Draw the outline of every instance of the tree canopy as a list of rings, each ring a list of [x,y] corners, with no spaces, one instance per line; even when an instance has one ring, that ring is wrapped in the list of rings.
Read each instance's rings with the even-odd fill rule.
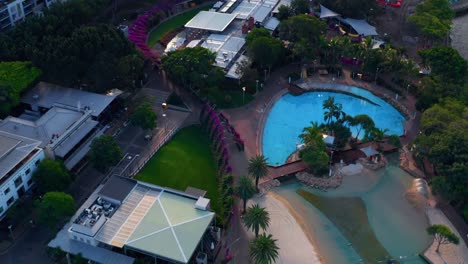
[[[0,62],[0,117],[8,115],[12,108],[19,104],[20,97],[20,93],[34,84],[37,79],[41,76],[42,72],[37,68],[33,66],[31,62],[12,61],[14,62]]]
[[[130,89],[134,87],[134,81],[142,77],[143,67],[143,62],[133,45],[127,39],[121,31],[110,25],[87,25],[100,10],[108,4],[109,0],[72,0],[62,4],[57,4],[45,11],[43,16],[35,16],[27,19],[10,31],[0,36],[0,60],[30,60],[44,72],[44,77],[48,80],[66,85],[81,85],[85,88],[94,92],[102,92],[113,88]]]
[[[243,200],[243,210],[245,213],[246,209],[246,204],[248,199],[252,198],[256,191],[255,187],[251,181],[248,177],[243,176],[239,178],[238,186],[237,184],[235,191],[235,192],[238,197]]]
[[[310,10],[310,1],[308,0],[292,0],[290,6],[291,9],[293,13],[297,15],[302,14],[309,14]]]
[[[434,240],[438,243],[437,244],[436,252],[439,252],[439,248],[441,244],[448,244],[452,243],[457,245],[458,243],[459,245],[459,239],[450,229],[450,228],[444,225],[435,224],[427,228],[427,233],[434,236]]]
[[[458,53],[459,52],[451,47],[438,46],[430,49],[421,50],[419,53],[423,60],[423,62],[431,67],[431,72],[435,75],[441,76],[444,80],[448,80],[452,82],[463,84],[466,79],[468,64],[466,60]]]
[[[438,176],[434,177],[431,182],[433,187],[432,189],[434,193],[443,195],[457,207],[462,208],[468,205],[468,191],[466,187],[468,184],[468,156],[465,154],[468,153],[468,108],[458,100],[447,98],[436,104],[428,109],[422,114],[421,121],[421,133],[414,142],[416,147],[414,154],[418,160],[428,159],[435,167]]]
[[[260,229],[265,230],[267,229],[269,225],[270,219],[268,212],[257,204],[254,204],[248,208],[244,216],[243,221],[247,228],[253,231],[255,235],[255,237],[258,237]]]
[[[39,224],[45,225],[52,229],[57,226],[57,224],[64,220],[65,218],[74,214],[76,206],[75,202],[71,195],[61,192],[48,192],[43,196],[42,200],[38,201],[37,208],[38,211],[37,218]]]
[[[208,92],[210,88],[219,87],[224,78],[224,73],[220,68],[213,65],[216,58],[216,54],[205,48],[201,47],[197,47],[193,48],[187,48],[170,52],[166,55],[162,57],[162,66],[169,78],[175,82],[191,89],[199,89],[203,92]]]
[[[38,167],[33,175],[33,179],[37,185],[40,192],[44,193],[54,191],[65,191],[69,186],[72,180],[71,176],[70,174],[61,161],[48,159],[46,158],[40,162]]]
[[[130,119],[132,124],[140,127],[143,129],[147,130],[151,130],[155,128],[156,127],[156,123],[157,117],[151,106],[147,101],[136,108]]]
[[[354,18],[364,18],[369,15],[372,9],[376,10],[377,5],[375,1],[361,0],[319,0],[318,2],[324,5],[334,11],[344,16]]]
[[[249,159],[248,170],[249,175],[253,177],[255,180],[255,187],[258,188],[258,183],[260,178],[266,177],[268,172],[267,159],[262,155],[257,155]]]
[[[256,264],[269,264],[274,263],[278,256],[278,252],[279,248],[277,245],[277,240],[273,238],[271,234],[261,234],[253,240],[250,244],[250,255]]]
[[[432,40],[441,40],[445,38],[450,31],[452,22],[451,21],[455,15],[453,10],[451,8],[448,0],[426,0],[417,5],[415,12],[412,16],[409,17],[409,21],[415,24],[420,30],[422,35]]]
[[[304,128],[303,133],[299,136],[304,142],[305,148],[300,151],[299,155],[302,160],[308,164],[310,169],[319,176],[323,175],[328,169],[329,157],[326,152],[326,146],[323,140],[322,129],[314,122],[311,127]]]
[[[272,37],[271,35],[265,36],[261,33],[257,32],[267,31],[264,29],[254,29],[248,34],[247,50],[251,57],[253,62],[261,69],[267,68],[270,69],[278,65],[282,62],[284,55],[284,50],[281,41]]]
[[[113,137],[104,135],[93,140],[90,151],[89,151],[88,155],[91,162],[96,169],[102,172],[104,172],[110,167],[115,165],[119,162],[122,157],[122,153],[119,146]]]
[[[321,45],[324,40],[323,33],[326,29],[326,24],[318,18],[302,14],[300,15],[290,17],[282,22],[279,27],[279,34],[282,39],[288,40],[294,42],[293,53],[297,58],[311,59],[316,58]]]

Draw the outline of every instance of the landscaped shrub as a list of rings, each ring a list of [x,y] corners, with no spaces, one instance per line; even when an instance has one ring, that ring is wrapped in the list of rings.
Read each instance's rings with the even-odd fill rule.
[[[160,38],[159,43],[165,47],[175,36],[183,30],[183,28],[179,28],[179,29],[172,30],[166,33]]]

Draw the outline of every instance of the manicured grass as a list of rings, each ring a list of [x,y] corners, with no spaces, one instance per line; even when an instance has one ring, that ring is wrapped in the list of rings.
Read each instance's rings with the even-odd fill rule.
[[[245,98],[243,100],[243,92],[241,91],[214,91],[216,92],[211,92],[209,96],[210,100],[218,106],[216,107],[223,108],[232,108],[239,107],[243,105],[248,103],[254,99],[254,97],[250,94],[246,92],[245,94]]]
[[[216,165],[210,147],[210,142],[207,134],[198,126],[190,126],[179,131],[170,142],[161,148],[150,160],[142,170],[136,177],[136,179],[146,182],[183,191],[189,186],[199,188],[207,191],[206,197],[211,199],[211,207],[216,213],[220,212],[219,201],[219,192],[216,173]]]
[[[211,7],[199,7],[176,16],[158,25],[149,32],[147,41],[149,47],[153,47],[165,33],[183,26],[199,12],[203,10],[209,10]]]
[[[361,198],[355,197],[346,197],[332,198],[319,196],[298,188],[297,193],[321,211],[340,231],[352,245],[352,246],[365,262],[363,263],[376,263],[377,261],[382,259],[382,256],[389,256],[388,252],[381,244],[376,237],[369,222],[365,205]]]

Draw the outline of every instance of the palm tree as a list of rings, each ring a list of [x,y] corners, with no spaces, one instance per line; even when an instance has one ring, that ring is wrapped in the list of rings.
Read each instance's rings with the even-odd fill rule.
[[[303,141],[308,146],[320,144],[323,142],[322,134],[322,130],[319,126],[317,122],[312,122],[312,126],[310,127],[306,127],[303,129],[303,133],[299,136]]]
[[[262,234],[254,239],[250,244],[250,255],[256,264],[269,264],[274,262],[278,257],[278,252],[279,248],[276,244],[277,240],[273,238],[271,234],[265,235],[267,234]]]
[[[248,208],[244,216],[243,221],[247,228],[253,231],[254,232],[256,237],[258,237],[258,235],[260,228],[265,231],[265,230],[269,225],[270,220],[268,212],[257,204],[254,204]]]
[[[258,155],[248,160],[250,161],[249,162],[248,169],[249,176],[250,175],[255,178],[255,186],[258,191],[258,185],[259,179],[264,177],[267,176],[268,172],[267,159],[262,155]]]
[[[335,97],[329,97],[328,99],[323,102],[323,109],[328,111],[325,111],[324,114],[324,121],[327,121],[327,125],[329,125],[333,118],[336,118],[334,119],[339,120],[341,115],[342,115],[342,105],[338,103],[335,103],[334,98]]]
[[[246,210],[246,204],[248,199],[252,198],[256,191],[256,190],[252,183],[250,179],[244,176],[240,176],[238,184],[236,187],[235,192],[239,198],[243,199],[243,212],[247,211]]]

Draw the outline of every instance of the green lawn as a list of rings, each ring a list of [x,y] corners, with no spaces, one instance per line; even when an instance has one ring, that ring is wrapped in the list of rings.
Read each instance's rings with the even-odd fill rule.
[[[239,107],[252,101],[254,98],[252,95],[247,92],[245,94],[245,98],[243,98],[243,92],[241,91],[213,91],[215,92],[211,92],[208,96],[211,101],[217,105],[217,107],[222,108],[232,108]]]
[[[219,198],[219,192],[216,174],[216,165],[210,147],[210,142],[207,134],[198,126],[190,126],[179,131],[168,144],[162,147],[150,160],[136,177],[136,179],[146,182],[183,191],[190,186],[208,191],[206,197],[211,199],[211,205],[213,210],[218,213],[220,208],[218,200]]]
[[[382,259],[382,256],[389,256],[389,254],[376,237],[369,222],[365,205],[362,199],[358,197],[344,197],[332,198],[319,196],[298,188],[297,193],[317,208],[335,225],[351,244],[364,261],[364,263],[376,263],[377,261]]]
[[[158,25],[149,32],[147,41],[149,47],[153,47],[165,33],[183,26],[199,12],[202,10],[208,10],[211,8],[206,6],[204,7],[199,7],[179,15],[175,16],[164,22]]]

